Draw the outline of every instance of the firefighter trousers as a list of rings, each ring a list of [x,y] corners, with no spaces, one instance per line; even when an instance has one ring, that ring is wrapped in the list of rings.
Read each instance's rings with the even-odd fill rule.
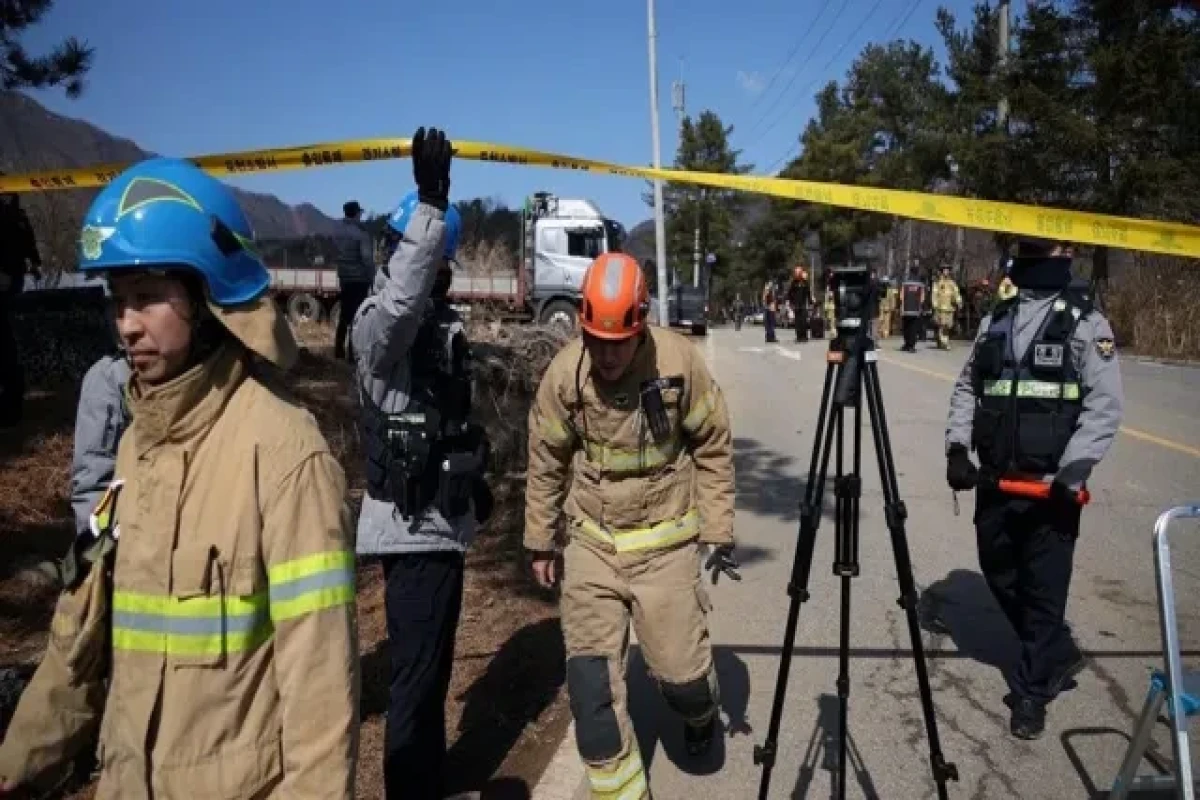
[[[718,711],[719,695],[707,623],[710,601],[702,583],[697,543],[689,542],[669,550],[646,553],[611,553],[581,538],[574,538],[566,548],[561,609],[567,660],[567,685],[576,734],[576,743],[587,772],[592,798],[632,800],[649,797],[648,782],[627,709],[626,675],[630,620],[650,673],[668,705],[689,724],[699,727],[709,724]]]

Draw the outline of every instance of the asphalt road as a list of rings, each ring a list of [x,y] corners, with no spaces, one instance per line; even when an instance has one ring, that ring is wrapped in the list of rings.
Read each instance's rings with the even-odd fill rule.
[[[1075,688],[1052,705],[1045,737],[1033,744],[1009,737],[1001,668],[1013,655],[1016,641],[979,574],[971,516],[974,498],[961,494],[959,515],[944,480],[943,436],[950,385],[966,357],[965,342],[944,353],[923,344],[915,354],[901,353],[896,338],[879,349],[879,371],[902,497],[908,508],[907,534],[925,619],[940,618],[944,628],[922,631],[944,754],[957,765],[961,781],[949,784],[951,798],[1091,798],[1110,784],[1145,696],[1149,670],[1162,664],[1151,543],[1153,521],[1163,508],[1200,498],[1200,370],[1123,359],[1122,367],[1127,397],[1126,426],[1091,481],[1092,494],[1077,552],[1069,615],[1077,638],[1092,659]],[[807,474],[825,366],[823,342],[764,344],[762,328],[714,329],[707,341],[698,340],[729,399],[735,436],[738,494],[736,527],[744,580],[714,587],[713,638],[723,697],[725,735],[707,762],[691,762],[682,751],[680,723],[666,710],[634,649],[629,679],[632,712],[655,798],[755,798],[761,773],[751,754],[767,733],[789,599],[786,593],[797,537],[797,503]],[[883,518],[882,497],[870,431],[864,429],[860,553],[861,575],[852,581],[848,797],[935,798],[907,624],[898,605],[895,560]],[[810,583],[812,598],[802,606],[770,797],[829,797],[836,762],[839,581],[833,574],[832,487],[828,487]],[[1200,668],[1200,534],[1194,525],[1181,525],[1174,557],[1185,660]],[[1155,740],[1168,757],[1172,750],[1162,725]],[[581,784],[573,796],[588,796]]]

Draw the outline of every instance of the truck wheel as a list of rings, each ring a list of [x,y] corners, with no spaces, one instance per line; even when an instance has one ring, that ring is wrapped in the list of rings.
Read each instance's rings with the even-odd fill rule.
[[[578,310],[574,303],[564,300],[556,300],[547,304],[541,314],[540,323],[544,326],[559,326],[565,329],[570,333],[574,333],[578,323]]]
[[[707,325],[700,324],[702,325],[693,325],[691,329],[692,334],[696,336],[707,336]]]
[[[340,319],[341,308],[340,301],[338,301],[333,303],[328,312],[328,321],[330,326],[336,329]]]
[[[320,302],[310,294],[302,292],[291,295],[289,299],[287,305],[289,319],[294,325],[303,322],[319,322],[322,315],[322,310]]]

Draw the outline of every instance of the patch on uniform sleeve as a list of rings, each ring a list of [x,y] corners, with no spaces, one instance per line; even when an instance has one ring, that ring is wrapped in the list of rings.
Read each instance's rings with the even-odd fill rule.
[[[1109,362],[1116,354],[1116,349],[1114,339],[1107,337],[1104,337],[1095,339],[1095,345],[1097,352],[1102,359]]]

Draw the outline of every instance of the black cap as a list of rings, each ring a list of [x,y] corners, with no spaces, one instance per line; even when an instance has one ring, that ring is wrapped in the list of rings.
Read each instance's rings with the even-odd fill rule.
[[[343,204],[343,211],[344,215],[351,218],[356,217],[361,213],[362,208],[357,201],[350,201]]]

